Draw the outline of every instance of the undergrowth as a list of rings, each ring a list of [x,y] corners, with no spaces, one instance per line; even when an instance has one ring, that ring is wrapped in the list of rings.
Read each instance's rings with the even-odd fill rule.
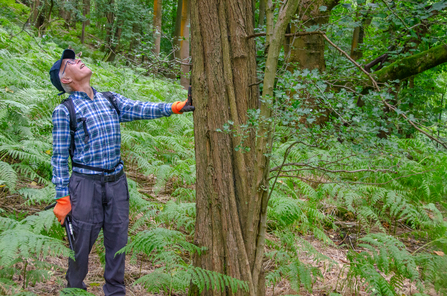
[[[283,158],[289,163],[305,163],[297,178],[285,175],[275,180],[275,170],[271,174],[270,185],[276,184],[268,205],[266,269],[266,284],[274,289],[280,281],[287,280],[293,290],[312,292],[317,281],[324,281],[323,273],[338,264],[312,246],[307,237],[318,240],[325,246],[338,247],[329,232],[344,235],[341,248],[349,249],[347,271],[331,292],[345,292],[348,285],[354,294],[363,286],[373,295],[399,295],[406,281],[416,282],[419,293],[423,294],[432,288],[441,293],[447,293],[447,258],[432,251],[447,253],[447,223],[445,219],[447,155],[430,144],[418,139],[395,139],[394,146],[380,154],[348,158],[351,149],[342,143],[319,148],[298,145],[287,155],[291,142],[285,138],[275,144],[272,157],[272,167],[280,165]],[[127,170],[145,175],[154,181],[151,192],[140,189],[144,182],[129,181],[130,197],[130,242],[121,252],[128,253],[133,264],[143,264],[142,257],[156,267],[154,272],[138,277],[133,284],[141,284],[150,292],[186,292],[191,282],[201,289],[248,289],[247,283],[213,272],[192,266],[192,256],[207,251],[191,243],[194,234],[195,212],[195,168],[192,115],[185,114],[156,120],[122,123],[122,154]],[[55,44],[22,33],[10,40],[10,33],[0,26],[0,189],[22,196],[27,206],[46,205],[53,201],[54,188],[51,182],[51,114],[62,98],[57,96],[48,76],[48,70],[63,50]],[[64,235],[50,209],[18,219],[0,208],[0,294],[33,295],[28,288],[37,282],[46,282],[59,267],[49,263],[48,258],[53,256],[68,257],[71,253],[62,239]],[[100,91],[112,90],[129,98],[153,102],[183,100],[187,93],[177,84],[143,75],[139,72],[86,58],[85,62],[93,70],[92,83]],[[348,166],[351,172],[367,167],[398,168],[395,172],[363,171],[352,173],[341,172]],[[407,238],[419,239],[424,244],[411,251],[401,242]],[[319,164],[339,159],[327,171],[316,170]],[[155,198],[160,194],[173,196],[167,203],[161,203]],[[81,295],[79,291],[66,289],[60,295]],[[305,252],[313,263],[305,263],[299,258]],[[98,247],[97,252],[103,257],[103,248]],[[18,26],[9,29],[18,34]],[[28,186],[33,182],[39,186]],[[347,229],[349,223],[355,226]]]

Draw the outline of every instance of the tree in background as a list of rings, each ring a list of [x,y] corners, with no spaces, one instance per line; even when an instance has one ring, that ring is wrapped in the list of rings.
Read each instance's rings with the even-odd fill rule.
[[[181,68],[181,79],[180,83],[186,90],[190,84],[189,74],[190,68],[189,63],[190,63],[189,59],[190,55],[189,51],[190,45],[189,39],[190,15],[190,0],[183,0],[182,7],[181,30],[180,34],[181,38],[180,45],[180,58],[182,63]]]
[[[159,55],[160,51],[160,47],[162,31],[162,10],[163,0],[154,0],[154,9],[153,18],[154,38],[154,47],[153,51],[155,55]]]

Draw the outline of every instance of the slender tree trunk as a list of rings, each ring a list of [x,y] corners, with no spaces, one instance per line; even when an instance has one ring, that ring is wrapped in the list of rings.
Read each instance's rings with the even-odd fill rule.
[[[154,15],[153,19],[154,25],[154,48],[153,50],[154,54],[159,55],[160,51],[162,22],[162,1],[164,0],[154,0]]]
[[[370,11],[368,10],[368,11],[365,15],[361,17],[361,22],[360,26],[354,28],[353,37],[351,47],[351,51],[350,55],[354,60],[358,60],[362,58],[363,56],[363,50],[358,47],[362,44],[363,44],[364,40],[364,36],[365,28],[371,23],[372,19],[370,15]]]
[[[122,32],[122,22],[119,22],[116,28],[114,36],[112,39],[112,43],[111,43],[109,52],[107,58],[104,60],[107,61],[114,61],[119,50],[120,46],[120,40]]]
[[[39,12],[40,0],[34,0],[33,6],[32,9],[32,16],[31,23],[34,24],[35,24],[38,18]]]
[[[266,5],[265,5],[267,0],[260,0],[259,9],[259,14],[258,27],[262,27],[263,26],[265,22],[264,21],[265,17]]]
[[[259,99],[256,81],[256,52],[254,40],[245,38],[254,32],[252,0],[192,0],[191,7],[192,58],[193,62],[192,77],[193,98],[196,109],[194,117],[197,181],[196,187],[197,211],[194,241],[197,245],[207,247],[207,252],[194,258],[195,266],[219,272],[248,282],[250,290],[247,294],[240,290],[234,294],[228,288],[223,292],[215,290],[204,291],[200,294],[197,287],[192,284],[188,295],[241,295],[261,296],[265,294],[265,279],[262,267],[268,194],[268,159],[265,155],[269,141],[268,125],[260,129],[261,140],[257,138],[254,131],[250,131],[242,143],[242,137],[215,131],[229,121],[234,122],[234,128],[238,134],[240,125],[247,123],[247,110],[259,107]],[[287,1],[286,7],[280,12],[277,25],[269,32],[270,48],[267,60],[263,95],[268,96],[272,95],[280,49],[286,27],[298,5],[297,1]],[[260,113],[269,116],[269,107],[263,104]],[[273,11],[270,15],[273,23]],[[268,1],[273,8],[272,0]]]
[[[83,0],[83,13],[84,19],[90,12],[90,0]],[[85,35],[85,27],[90,24],[88,19],[82,22],[81,43],[83,44],[84,43]]]
[[[104,51],[109,52],[111,45],[113,34],[113,26],[115,19],[114,10],[113,8],[114,4],[114,0],[109,0],[109,4],[106,7],[106,17],[107,21],[106,28],[106,37],[105,41],[104,46],[101,47],[101,51]]]
[[[180,59],[180,45],[181,31],[182,11],[183,4],[183,0],[178,0],[176,16],[174,32],[174,39],[173,46],[177,49],[174,53],[174,57],[178,59]]]
[[[181,31],[181,35],[182,39],[180,43],[180,56],[181,60],[184,64],[181,64],[181,85],[186,89],[188,89],[190,82],[189,76],[190,66],[184,63],[189,63],[189,37],[190,15],[190,0],[183,0],[182,8]]]

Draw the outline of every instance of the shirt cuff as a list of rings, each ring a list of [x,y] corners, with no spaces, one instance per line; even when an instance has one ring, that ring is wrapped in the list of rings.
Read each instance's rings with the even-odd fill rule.
[[[69,192],[68,187],[56,187],[56,195],[55,199],[58,199],[69,195]]]
[[[173,103],[166,103],[164,112],[165,114],[165,116],[169,116],[173,114],[172,107]]]

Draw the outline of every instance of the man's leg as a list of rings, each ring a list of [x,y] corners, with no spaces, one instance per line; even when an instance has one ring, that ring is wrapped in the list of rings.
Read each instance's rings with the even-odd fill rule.
[[[69,265],[66,276],[67,282],[67,287],[87,289],[83,281],[87,275],[88,269],[88,257],[93,245],[97,238],[103,223],[103,213],[101,200],[99,192],[100,187],[94,183],[98,181],[88,179],[84,177],[73,174],[70,180],[69,189],[72,208],[71,214],[73,219],[74,240],[73,244],[75,256],[75,260],[69,259]]]
[[[103,230],[104,236],[104,243],[106,251],[105,261],[106,261],[104,276],[106,282],[103,289],[106,296],[120,296],[125,295],[124,275],[125,263],[125,254],[115,254],[127,244],[129,217],[129,195],[126,177],[124,174],[118,181],[106,183],[106,197],[107,203],[104,207],[104,226]]]

